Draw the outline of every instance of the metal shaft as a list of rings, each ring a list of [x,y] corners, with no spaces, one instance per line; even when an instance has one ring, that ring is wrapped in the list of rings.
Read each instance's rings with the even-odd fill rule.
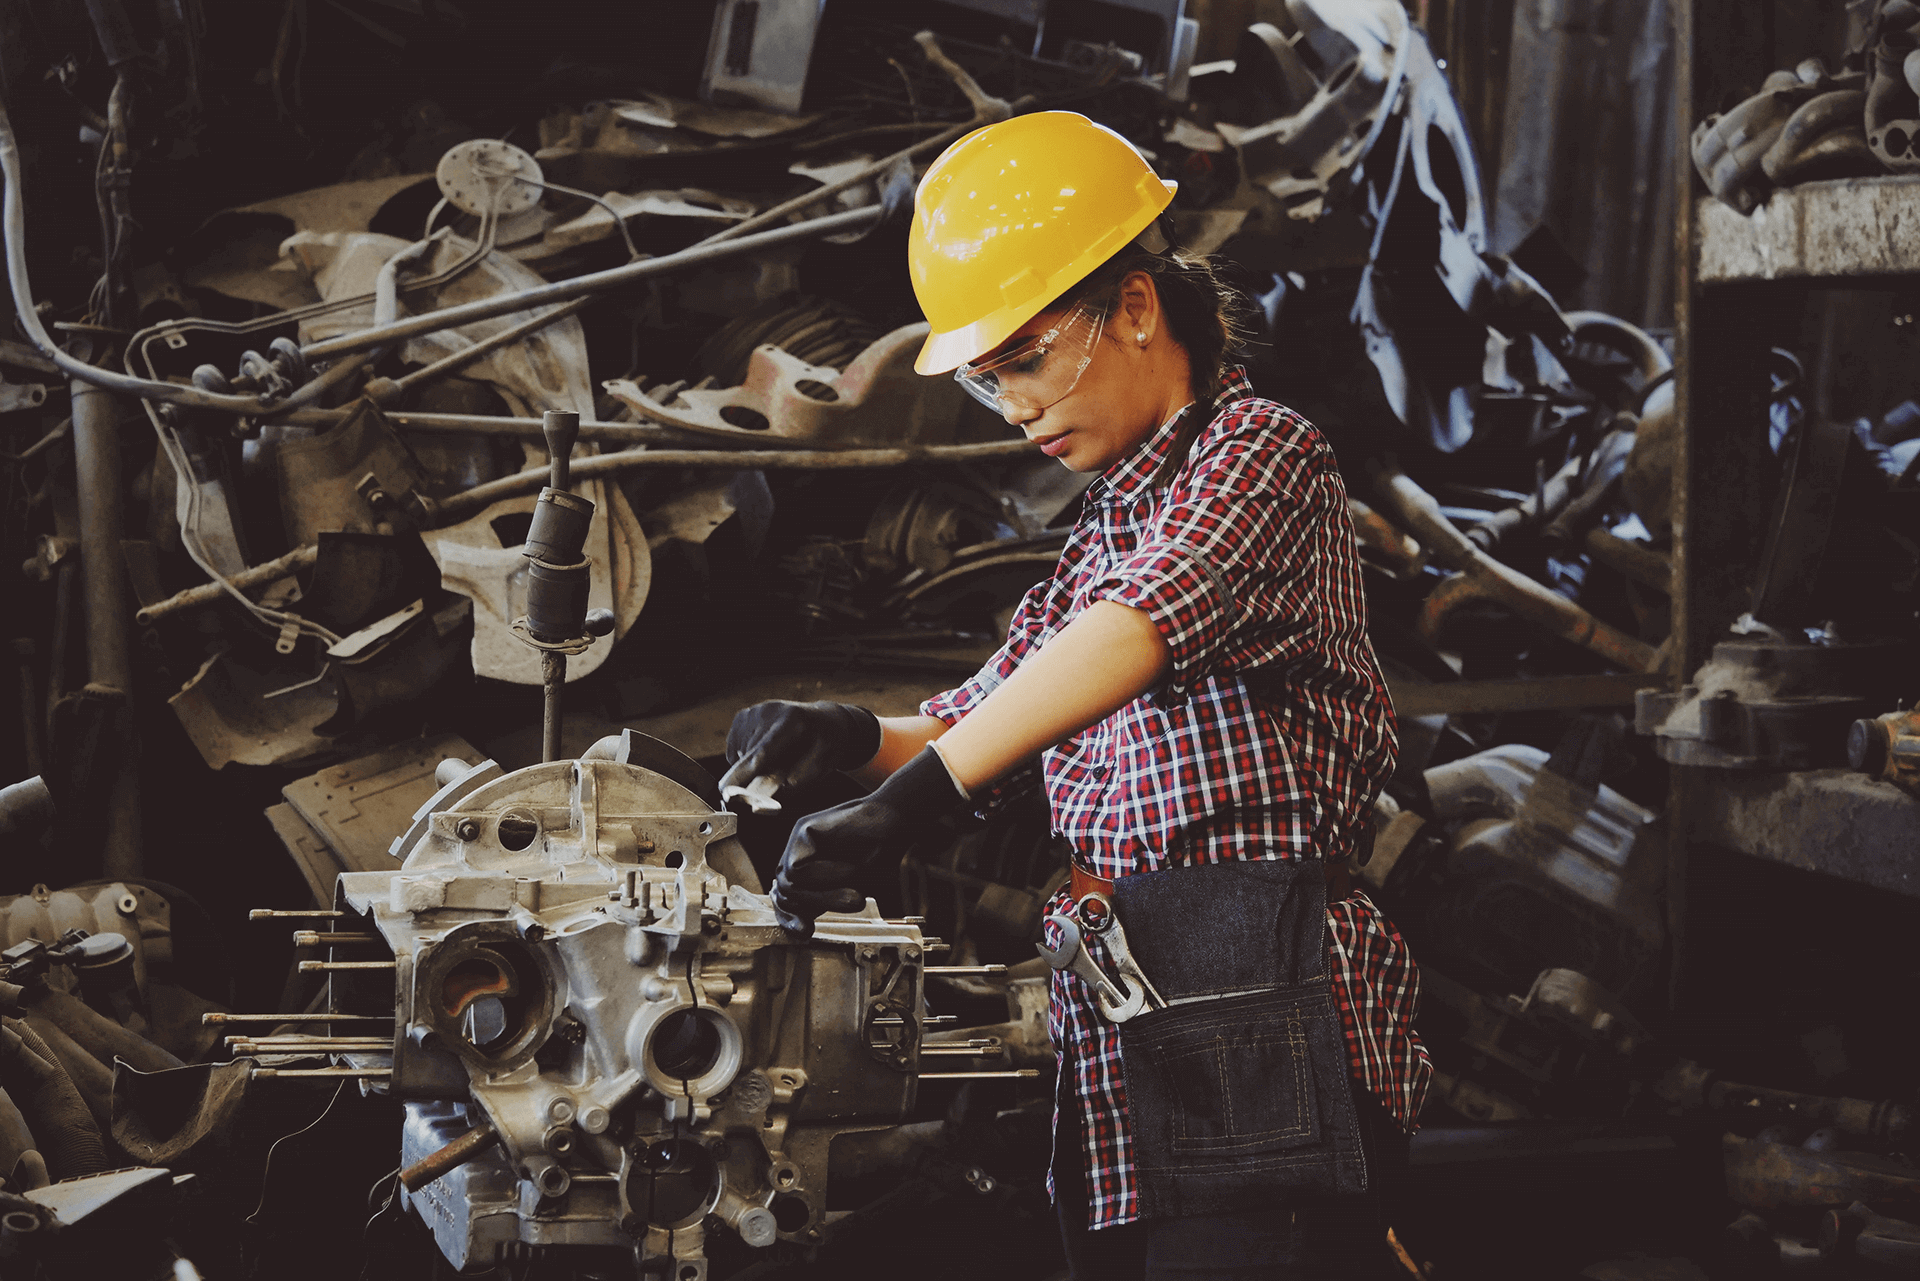
[[[400,1182],[410,1192],[416,1191],[477,1156],[498,1142],[499,1134],[491,1124],[483,1123],[461,1135],[442,1148],[401,1171]]]
[[[232,1023],[250,1023],[295,1024],[299,1023],[349,1021],[392,1022],[392,1015],[377,1015],[330,1013],[285,1014],[275,1013],[237,1013],[211,1012],[202,1015],[202,1025],[214,1025]]]
[[[542,731],[542,762],[551,762],[561,758],[561,700],[567,664],[567,654],[553,651],[542,651],[543,714]]]
[[[446,308],[304,346],[303,353],[310,361],[384,345],[478,321],[565,301],[682,270],[789,244],[863,228],[880,220],[885,210],[880,206],[871,206],[825,216],[722,243],[700,246],[521,291]]]
[[[114,395],[77,378],[71,384],[73,436],[86,613],[90,686],[128,700],[132,697],[131,648],[131,610],[122,546],[125,534],[121,449]],[[125,756],[108,792],[103,872],[110,879],[138,876],[142,870],[138,781],[130,726],[122,748]]]

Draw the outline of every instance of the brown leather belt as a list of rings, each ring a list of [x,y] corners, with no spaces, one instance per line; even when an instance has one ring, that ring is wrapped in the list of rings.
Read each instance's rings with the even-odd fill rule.
[[[1099,893],[1111,900],[1114,890],[1114,881],[1101,878],[1075,864],[1070,864],[1069,891],[1073,902],[1077,904],[1089,894]],[[1326,886],[1327,901],[1331,903],[1349,898],[1352,891],[1351,877],[1344,861],[1325,860],[1323,868]]]

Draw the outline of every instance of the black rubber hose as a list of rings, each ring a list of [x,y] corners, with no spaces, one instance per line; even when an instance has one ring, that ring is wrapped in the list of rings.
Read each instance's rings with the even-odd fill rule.
[[[54,1058],[78,1092],[101,1133],[105,1134],[111,1118],[112,1073],[110,1068],[88,1053],[57,1025],[31,1009],[22,1018],[21,1023],[33,1032]]]
[[[0,1022],[0,1088],[25,1105],[21,1110],[34,1119],[29,1124],[52,1177],[56,1180],[101,1172],[110,1168],[102,1135],[80,1095],[55,1056],[30,1027],[18,1020]]]
[[[49,990],[31,1003],[31,1012],[45,1017],[58,1026],[84,1050],[110,1071],[115,1058],[122,1059],[137,1070],[151,1072],[184,1066],[182,1061],[158,1045],[109,1019],[69,993]]]
[[[36,1140],[22,1112],[5,1091],[0,1089],[0,1179],[10,1179],[21,1157],[28,1151],[37,1149]]]

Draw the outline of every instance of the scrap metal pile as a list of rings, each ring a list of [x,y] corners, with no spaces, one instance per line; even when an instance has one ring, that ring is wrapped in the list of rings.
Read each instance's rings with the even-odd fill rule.
[[[1660,339],[1616,317],[1562,308],[1518,261],[1489,252],[1483,175],[1444,73],[1398,0],[1296,0],[1242,34],[1233,61],[1198,65],[1181,4],[1131,6],[1132,25],[1027,28],[984,3],[979,23],[921,33],[855,6],[722,3],[689,55],[634,68],[576,47],[515,92],[411,99],[343,148],[298,100],[338,73],[345,30],[416,67],[464,6],[442,2],[405,18],[291,4],[244,77],[221,77],[206,28],[111,0],[4,47],[46,79],[0,114],[7,262],[18,336],[0,345],[0,397],[22,733],[13,776],[45,776],[0,811],[14,898],[0,900],[0,1259],[37,1278],[83,1258],[132,1278],[172,1267],[173,1202],[259,1156],[303,1080],[357,1092],[379,1122],[367,1268],[410,1212],[455,1267],[662,1268],[681,1281],[840,1266],[899,1211],[1039,1225],[1051,1095],[1039,913],[1067,867],[1040,803],[925,833],[861,915],[828,918],[809,942],[782,936],[761,891],[791,819],[841,795],[779,795],[777,813],[730,813],[712,781],[728,714],[752,697],[851,684],[892,713],[974,671],[1024,589],[1050,572],[1085,487],[945,381],[911,372],[922,334],[902,252],[916,175],[955,137],[1013,112],[1071,108],[1123,132],[1180,188],[1171,214],[1181,243],[1228,259],[1266,321],[1247,357],[1258,389],[1313,418],[1340,456],[1365,557],[1374,637],[1400,713],[1401,756],[1360,878],[1407,933],[1426,976],[1421,1028],[1439,1067],[1427,1121],[1439,1131],[1546,1120],[1659,1132],[1682,1116],[1819,1118],[1885,1163],[1908,1133],[1907,1109],[1733,1083],[1660,1039],[1670,958],[1662,760],[1737,768],[1853,764],[1912,787],[1920,740],[1890,672],[1913,672],[1914,455],[1801,417],[1788,364],[1774,393],[1784,518],[1748,627],[1679,695],[1667,694],[1673,451],[1671,357]],[[247,135],[246,109],[274,111],[334,173],[264,152],[258,175],[194,184],[195,156]],[[212,957],[243,903],[300,890],[255,917],[302,926],[257,982],[261,942]],[[230,1233],[210,1272],[290,1274],[287,1236]],[[1797,1156],[1751,1124],[1729,1141],[1730,1171]],[[1837,1230],[1850,1243],[1907,1232],[1863,1208]],[[167,948],[182,915],[204,934],[190,975]]]

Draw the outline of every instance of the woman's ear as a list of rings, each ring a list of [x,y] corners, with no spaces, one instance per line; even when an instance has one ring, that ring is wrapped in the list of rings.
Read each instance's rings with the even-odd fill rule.
[[[1115,314],[1110,324],[1116,332],[1115,336],[1125,346],[1143,348],[1153,341],[1161,322],[1161,313],[1156,288],[1151,275],[1142,271],[1133,271],[1121,280]]]

